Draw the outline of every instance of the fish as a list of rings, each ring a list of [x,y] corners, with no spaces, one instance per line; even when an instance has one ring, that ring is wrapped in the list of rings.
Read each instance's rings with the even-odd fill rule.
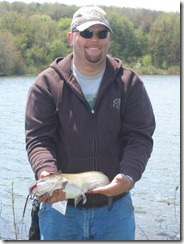
[[[42,178],[39,180],[33,183],[29,188],[29,194],[38,197],[48,192],[51,197],[53,193],[53,192],[58,189],[62,189],[66,194],[66,199],[74,199],[74,202],[75,208],[82,199],[84,205],[86,203],[87,199],[85,193],[86,193],[90,190],[94,189],[98,187],[104,186],[110,183],[109,179],[106,175],[101,172],[97,171],[87,171],[89,172],[76,173],[72,174],[60,173],[52,174]]]
[[[67,173],[69,174],[63,173],[59,173],[51,174],[40,179],[32,183],[29,188],[29,193],[26,199],[26,200],[23,211],[22,220],[20,221],[23,221],[27,205],[29,200],[36,200],[35,197],[37,198],[41,196],[46,193],[49,193],[50,196],[52,196],[54,191],[58,189],[62,189],[66,194],[66,199],[74,199],[74,202],[75,208],[82,199],[83,202],[81,203],[85,204],[87,200],[85,193],[89,191],[98,187],[104,186],[110,183],[110,181],[108,177],[103,173],[98,171],[87,171],[89,172],[75,173]],[[109,211],[111,210],[112,206],[112,198],[111,196],[108,200],[108,207]]]

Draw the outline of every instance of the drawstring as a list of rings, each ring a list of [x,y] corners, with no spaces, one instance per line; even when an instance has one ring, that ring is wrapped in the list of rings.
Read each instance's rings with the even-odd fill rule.
[[[57,94],[56,107],[55,113],[57,114],[59,112],[59,108],[60,96],[60,89],[58,89]],[[61,92],[62,92],[62,91],[61,90]]]
[[[57,68],[52,65],[50,67],[54,69],[57,74],[58,74],[60,78],[59,87],[57,91],[56,106],[55,114],[56,112],[56,115],[59,111],[59,105],[61,101],[62,97],[63,86],[64,84],[64,79],[61,73]]]

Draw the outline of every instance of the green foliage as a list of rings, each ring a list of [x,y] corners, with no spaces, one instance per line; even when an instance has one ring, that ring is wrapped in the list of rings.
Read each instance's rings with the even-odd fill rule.
[[[150,54],[147,54],[143,56],[142,59],[142,63],[144,67],[151,66],[152,64],[152,58]]]
[[[15,73],[17,74],[21,74],[24,73],[24,69],[22,59],[20,53],[17,48],[16,45],[15,39],[12,34],[8,31],[4,31],[0,32],[0,75],[11,75]]]
[[[179,65],[180,61],[180,17],[178,14],[174,13],[163,13],[156,19],[151,28],[149,35],[149,45],[150,53],[152,56],[154,65],[161,68],[166,69],[168,66]]]
[[[72,51],[67,39],[67,34],[70,29],[70,25],[73,14],[78,8],[77,6],[72,6],[56,3],[51,4],[47,3],[43,4],[33,2],[29,4],[22,2],[15,2],[11,3],[4,1],[0,3],[0,75],[8,75],[35,74],[41,71],[49,65],[57,57],[66,55]],[[142,9],[138,9],[111,7],[102,6],[107,13],[113,32],[111,35],[111,44],[109,52],[110,55],[119,58],[130,67],[147,72],[153,72],[157,69],[178,71],[180,62],[180,17],[179,13],[167,13]]]
[[[112,36],[110,50],[110,54],[119,58],[126,61],[130,60],[131,58],[135,56],[136,50],[136,37],[134,31],[132,22],[125,17],[123,16],[119,16],[119,15],[115,13],[111,13],[110,15],[109,13],[109,22],[111,23],[111,27],[113,31]]]
[[[63,57],[65,56],[73,50],[68,49],[70,48],[67,49],[65,43],[61,41],[63,40],[54,40],[49,49],[50,55],[49,54],[49,59],[52,60],[56,59],[58,57]]]

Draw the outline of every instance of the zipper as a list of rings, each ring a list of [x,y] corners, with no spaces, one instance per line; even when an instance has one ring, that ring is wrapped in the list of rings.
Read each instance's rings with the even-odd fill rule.
[[[93,150],[94,150],[93,154],[93,158],[94,164],[93,166],[95,171],[97,171],[96,158],[96,143],[97,145],[96,141],[98,140],[96,140],[95,123],[95,110],[91,108],[87,100],[86,100],[84,95],[77,90],[75,86],[71,85],[69,81],[67,81],[67,83],[69,86],[79,98],[83,103],[89,111],[92,117],[92,128],[93,144]]]
[[[94,168],[95,172],[97,170],[96,159],[96,152],[97,142],[95,128],[95,110],[93,109],[91,109],[92,121],[92,129],[93,143],[93,160]]]
[[[95,127],[95,110],[93,109],[91,109],[92,121],[92,128],[93,144],[93,163],[94,171],[97,171],[96,156],[97,141]],[[95,193],[92,197],[92,202],[95,202],[97,198],[97,196]]]

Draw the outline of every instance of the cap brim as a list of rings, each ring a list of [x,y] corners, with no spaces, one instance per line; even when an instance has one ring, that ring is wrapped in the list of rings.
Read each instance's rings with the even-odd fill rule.
[[[112,31],[109,25],[104,24],[103,22],[97,21],[90,21],[85,23],[84,23],[76,27],[77,30],[79,31],[83,31],[88,28],[94,25],[97,25],[98,24],[106,26],[110,31],[111,33]]]

